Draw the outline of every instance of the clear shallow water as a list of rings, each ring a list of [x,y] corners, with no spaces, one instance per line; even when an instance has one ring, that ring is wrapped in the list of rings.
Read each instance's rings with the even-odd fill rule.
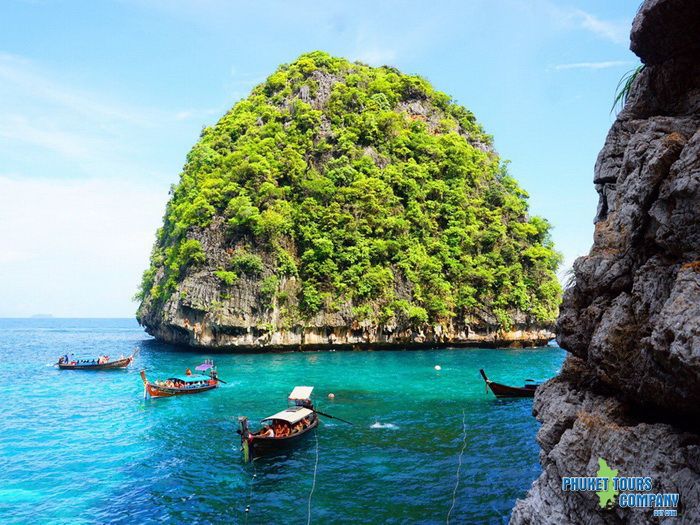
[[[506,522],[515,499],[523,496],[538,473],[537,423],[531,415],[531,400],[497,400],[485,390],[477,369],[484,367],[492,379],[518,385],[524,378],[545,379],[557,373],[565,354],[558,348],[518,350],[471,349],[426,351],[288,353],[271,355],[197,354],[153,341],[131,320],[0,319],[0,350],[5,372],[0,440],[0,513],[3,523],[245,523],[248,503],[247,523],[305,523],[316,455],[316,438],[310,435],[302,446],[286,454],[245,465],[241,462],[236,417],[247,414],[254,423],[286,406],[286,397],[294,385],[314,385],[318,409],[354,422],[353,427],[326,418],[318,431],[318,471],[311,506],[312,523],[444,523],[451,505],[465,420],[467,431],[459,486],[450,522]],[[144,400],[139,368],[146,368],[151,378],[168,376],[199,364],[204,357],[213,357],[227,386],[202,394],[169,399]],[[94,372],[60,371],[51,366],[63,352],[127,354],[136,346],[141,350],[130,370]]]

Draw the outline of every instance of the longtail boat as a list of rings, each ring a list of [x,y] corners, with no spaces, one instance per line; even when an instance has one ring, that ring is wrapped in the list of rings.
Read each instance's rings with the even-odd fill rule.
[[[180,395],[194,394],[214,389],[218,386],[219,382],[224,382],[218,378],[217,372],[212,362],[206,362],[195,369],[203,372],[208,370],[208,374],[192,374],[188,368],[186,374],[173,376],[165,380],[160,380],[152,382],[147,379],[145,370],[141,370],[140,373],[144,386],[144,397],[150,396],[155,398],[162,397],[170,397]]]
[[[136,351],[126,358],[123,355],[116,359],[112,359],[107,355],[101,355],[96,357],[76,356],[72,354],[66,354],[60,357],[57,363],[58,368],[64,370],[99,370],[120,369],[127,368],[133,361]]]
[[[289,448],[301,441],[313,431],[319,424],[319,420],[310,398],[313,387],[298,386],[293,389],[288,399],[291,405],[286,409],[262,420],[262,429],[257,432],[252,432],[249,427],[247,417],[239,417],[239,423],[240,427],[237,432],[241,435],[241,445],[244,461],[248,462],[260,456]]]
[[[488,379],[483,369],[480,369],[480,373],[486,384],[497,398],[518,397],[534,397],[535,392],[539,385],[538,383],[532,382],[528,382],[522,387],[514,387],[495,382]]]

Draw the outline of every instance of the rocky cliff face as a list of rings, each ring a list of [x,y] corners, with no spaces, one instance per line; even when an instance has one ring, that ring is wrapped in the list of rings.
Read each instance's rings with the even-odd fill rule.
[[[543,425],[538,433],[543,471],[524,500],[517,502],[510,523],[658,523],[651,509],[601,509],[596,493],[562,492],[561,479],[565,476],[596,476],[600,457],[622,476],[651,476],[654,492],[680,493],[679,519],[667,518],[667,522],[700,523],[700,37],[700,3],[694,0],[647,0],[636,15],[631,34],[632,49],[645,64],[632,86],[625,108],[612,126],[596,164],[594,182],[600,196],[593,249],[574,264],[575,282],[565,293],[557,328],[559,344],[570,352],[561,374],[538,390],[533,411]]]
[[[309,318],[288,318],[289,311],[299,307],[298,295],[301,290],[301,281],[295,276],[284,276],[279,281],[275,296],[267,303],[261,296],[261,280],[274,275],[274,262],[263,252],[259,252],[264,261],[262,274],[255,276],[241,275],[234,286],[224,287],[215,274],[215,269],[225,266],[231,251],[226,249],[226,229],[221,219],[217,219],[207,228],[196,231],[191,235],[201,243],[207,258],[207,264],[187,272],[174,293],[159,305],[153,305],[150,299],[145,301],[139,312],[139,321],[149,333],[162,341],[194,347],[233,351],[282,351],[330,348],[346,349],[399,348],[421,348],[443,346],[517,347],[544,346],[554,337],[553,326],[537,323],[521,312],[513,312],[515,322],[509,330],[501,329],[496,317],[484,311],[480,316],[467,316],[438,323],[417,323],[400,318],[381,324],[368,320],[358,320],[349,302],[336,311],[322,310]],[[406,299],[411,297],[410,288],[406,287],[401,296]],[[284,304],[278,297],[286,297]]]
[[[144,274],[138,318],[147,331],[161,340],[190,346],[234,350],[294,350],[303,348],[462,345],[541,345],[553,337],[552,328],[561,294],[555,272],[559,257],[552,247],[547,221],[527,214],[527,194],[512,180],[474,116],[420,77],[405,75],[390,67],[374,68],[314,51],[279,69],[210,128],[206,128],[188,156],[179,184],[174,186],[148,269]]]

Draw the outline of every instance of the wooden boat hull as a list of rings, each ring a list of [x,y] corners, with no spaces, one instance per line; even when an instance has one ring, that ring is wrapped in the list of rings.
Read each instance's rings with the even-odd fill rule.
[[[184,388],[180,389],[176,388],[171,388],[159,387],[150,383],[146,383],[146,389],[149,395],[154,398],[161,397],[171,397],[181,395],[186,395],[199,393],[211,390],[217,387],[217,384],[209,385],[197,388]]]
[[[302,441],[308,436],[318,427],[319,421],[317,416],[308,427],[300,432],[284,437],[261,437],[252,435],[245,431],[241,436],[241,446],[245,462],[250,461],[261,456],[270,455],[287,450],[294,447]]]
[[[530,386],[520,387],[514,387],[495,382],[488,379],[483,370],[480,370],[481,375],[489,388],[497,398],[521,398],[534,397],[535,391],[539,385],[534,384]]]
[[[140,373],[145,389],[145,394],[149,395],[154,398],[167,397],[172,397],[182,395],[186,395],[199,393],[214,389],[218,386],[218,380],[212,379],[204,386],[184,388],[176,388],[159,386],[148,381],[145,371],[143,369]]]
[[[286,437],[278,438],[265,438],[253,436],[248,439],[248,444],[253,457],[257,457],[261,455],[269,454],[288,449],[294,446],[305,439],[318,425],[318,419],[315,419],[311,425],[300,432]]]
[[[101,364],[88,364],[84,365],[74,364],[76,365],[58,363],[58,368],[62,370],[107,370],[127,368],[133,361],[133,356],[129,356],[129,357]]]
[[[491,381],[487,384],[496,397],[500,398],[515,397],[533,397],[537,388],[525,388],[513,387]]]

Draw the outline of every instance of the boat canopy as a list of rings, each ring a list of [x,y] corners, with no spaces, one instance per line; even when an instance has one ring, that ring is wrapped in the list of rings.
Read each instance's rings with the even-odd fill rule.
[[[290,394],[288,400],[306,400],[310,399],[311,394],[314,388],[313,386],[296,386]]]
[[[192,375],[184,375],[174,376],[167,379],[174,381],[181,381],[187,383],[193,383],[203,381],[209,381],[212,377],[205,375],[196,374]]]
[[[274,420],[280,420],[285,421],[291,424],[295,424],[303,419],[313,413],[313,411],[307,408],[303,407],[295,406],[297,407],[291,407],[285,410],[273,415],[263,419],[263,421]]]

